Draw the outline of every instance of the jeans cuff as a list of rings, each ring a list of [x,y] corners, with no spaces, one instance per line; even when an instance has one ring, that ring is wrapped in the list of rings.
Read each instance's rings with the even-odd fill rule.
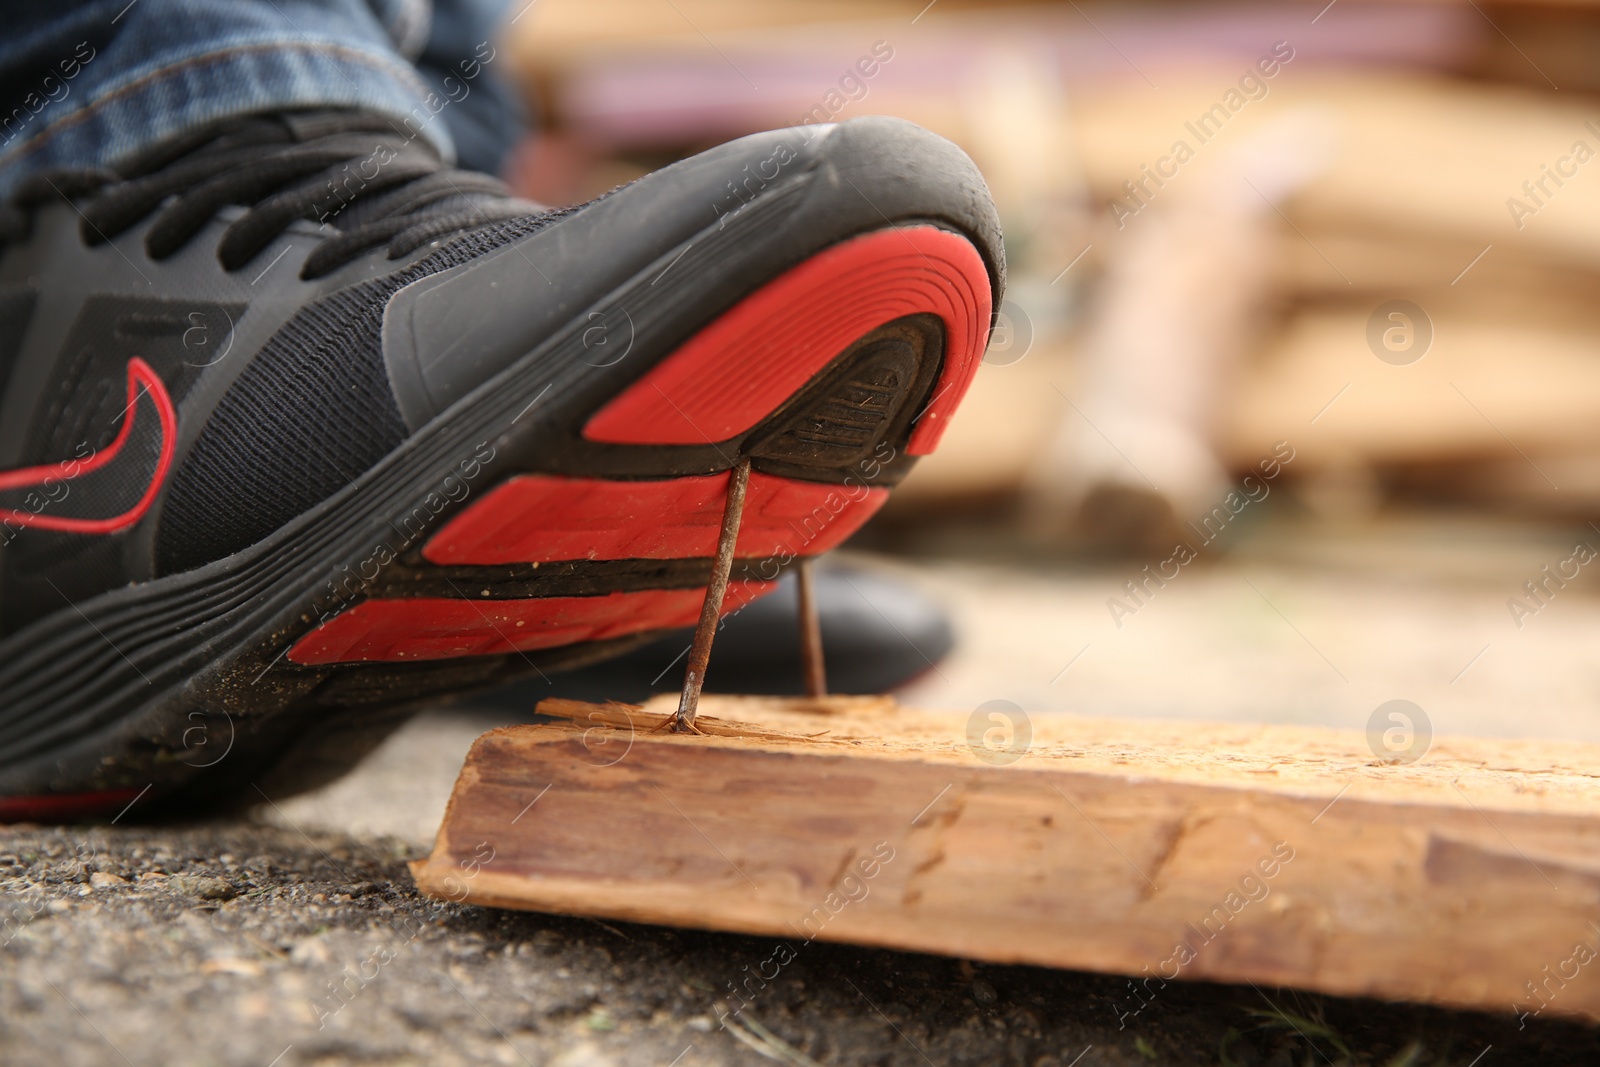
[[[5,195],[28,174],[57,167],[107,166],[181,133],[221,120],[260,112],[301,108],[359,108],[392,117],[400,128],[433,144],[448,162],[454,160],[454,146],[439,113],[450,101],[429,89],[411,66],[392,54],[365,51],[346,44],[305,40],[239,44],[172,62],[98,89],[75,109],[51,116],[43,125],[16,142],[0,148],[0,195]]]

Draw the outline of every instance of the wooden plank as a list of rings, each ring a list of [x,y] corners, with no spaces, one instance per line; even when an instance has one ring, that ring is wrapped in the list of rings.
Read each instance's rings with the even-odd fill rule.
[[[1006,734],[986,714],[888,709],[882,701],[814,703],[706,697],[700,737],[655,732],[671,706],[540,705],[573,721],[495,730],[479,739],[466,762],[431,858],[412,865],[420,888],[434,896],[473,903],[770,935],[791,946],[812,938],[1131,975],[1144,998],[1172,979],[1248,982],[1478,1008],[1600,1017],[1600,924],[1600,745],[1441,738],[1414,764],[1375,758],[1364,734],[1288,726],[1137,721],[1011,714],[1019,727]]]

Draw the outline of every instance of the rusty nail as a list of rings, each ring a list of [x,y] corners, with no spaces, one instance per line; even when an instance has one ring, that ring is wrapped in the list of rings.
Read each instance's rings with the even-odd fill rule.
[[[816,600],[812,560],[804,557],[797,565],[799,617],[801,636],[801,657],[806,695],[811,698],[821,698],[827,695],[826,671],[818,607]]]
[[[678,710],[672,724],[672,732],[695,733],[694,722],[712,645],[726,592],[750,474],[750,461],[744,458],[731,472],[716,554],[689,656],[685,682]]]

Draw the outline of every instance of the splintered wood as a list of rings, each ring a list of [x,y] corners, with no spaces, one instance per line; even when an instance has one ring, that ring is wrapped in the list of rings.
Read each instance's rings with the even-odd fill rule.
[[[1418,763],[1378,760],[1360,733],[1286,726],[1230,725],[900,710],[884,699],[774,700],[704,697],[698,737],[670,733],[671,701],[638,707],[547,701],[539,710],[565,721],[492,730],[473,746],[430,859],[412,865],[419,887],[439,899],[766,935],[793,945],[811,938],[1129,975],[1145,998],[1173,979],[1243,982],[1506,1011],[1599,1017],[1600,877],[1600,745],[1440,738]]]

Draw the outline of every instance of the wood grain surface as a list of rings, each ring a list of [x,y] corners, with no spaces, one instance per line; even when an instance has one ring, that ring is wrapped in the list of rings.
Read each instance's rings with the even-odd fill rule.
[[[540,709],[567,721],[494,730],[479,739],[467,760],[431,857],[412,866],[420,888],[437,897],[480,904],[769,935],[790,946],[816,939],[1125,974],[1142,1000],[1177,979],[1243,982],[1524,1013],[1600,1015],[1600,878],[1600,747],[1576,743],[1440,738],[1412,764],[1375,756],[1365,734],[1301,727],[1028,716],[1012,706],[966,713],[895,709],[885,701],[786,701],[707,697],[701,737],[656,733],[669,708],[546,702]]]

